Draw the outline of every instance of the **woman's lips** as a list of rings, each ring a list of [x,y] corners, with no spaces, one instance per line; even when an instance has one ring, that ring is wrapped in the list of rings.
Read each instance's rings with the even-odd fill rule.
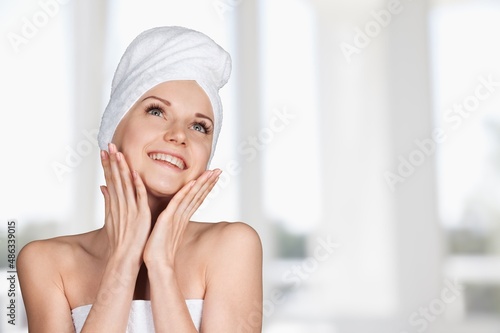
[[[153,153],[149,153],[148,156],[152,159],[156,161],[160,161],[168,163],[182,170],[186,170],[186,165],[184,161],[180,158],[176,156],[171,155],[167,153],[161,153],[155,152]]]

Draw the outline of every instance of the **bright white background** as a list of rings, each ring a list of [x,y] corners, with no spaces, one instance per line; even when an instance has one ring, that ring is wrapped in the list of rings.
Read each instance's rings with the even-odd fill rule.
[[[233,59],[233,76],[221,92],[224,104],[224,125],[212,166],[224,169],[224,176],[195,219],[209,221],[246,221],[260,233],[265,251],[265,333],[381,332],[498,333],[500,312],[500,134],[500,50],[498,42],[500,7],[495,1],[267,0],[188,0],[174,4],[156,0],[138,1],[29,0],[0,2],[0,90],[3,102],[0,117],[0,221],[5,227],[0,232],[4,243],[7,220],[16,219],[18,247],[31,240],[88,231],[102,226],[103,204],[98,184],[104,184],[94,137],[108,97],[113,72],[126,46],[139,32],[157,25],[182,25],[205,32],[230,52]],[[20,297],[16,330],[2,318],[1,332],[27,332]],[[7,305],[7,285],[2,286],[0,300]]]

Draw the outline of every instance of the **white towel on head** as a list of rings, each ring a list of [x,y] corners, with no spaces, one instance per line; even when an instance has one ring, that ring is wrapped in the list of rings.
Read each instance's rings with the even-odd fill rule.
[[[106,150],[120,121],[125,114],[142,95],[155,86],[166,81],[179,80],[196,80],[209,97],[214,112],[214,123],[212,149],[210,159],[214,153],[222,122],[222,106],[218,91],[228,82],[231,71],[231,59],[228,53],[210,38],[201,32],[178,26],[166,26],[153,28],[145,31],[138,35],[127,48],[120,61],[113,78],[110,99],[102,117],[98,137],[98,142],[101,149]]]

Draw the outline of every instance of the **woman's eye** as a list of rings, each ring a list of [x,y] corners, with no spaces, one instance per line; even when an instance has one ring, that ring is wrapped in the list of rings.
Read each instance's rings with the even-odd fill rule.
[[[158,109],[155,108],[153,109],[148,110],[148,113],[155,116],[160,116],[161,118],[162,114],[162,111]]]
[[[207,132],[206,131],[205,127],[198,123],[196,124],[194,124],[193,127],[194,130],[199,131],[203,133]]]

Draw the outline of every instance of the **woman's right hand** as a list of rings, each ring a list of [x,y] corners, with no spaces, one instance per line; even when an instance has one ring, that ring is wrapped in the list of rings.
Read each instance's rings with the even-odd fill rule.
[[[101,186],[101,190],[104,196],[105,202],[105,223],[104,227],[107,233],[109,242],[109,255],[124,260],[131,260],[134,264],[142,265],[142,254],[150,232],[151,224],[151,212],[148,204],[146,188],[140,177],[135,170],[131,173],[123,154],[119,152],[114,144],[110,143],[108,146],[109,153],[105,151],[101,151],[101,160],[105,178],[106,186]]]

